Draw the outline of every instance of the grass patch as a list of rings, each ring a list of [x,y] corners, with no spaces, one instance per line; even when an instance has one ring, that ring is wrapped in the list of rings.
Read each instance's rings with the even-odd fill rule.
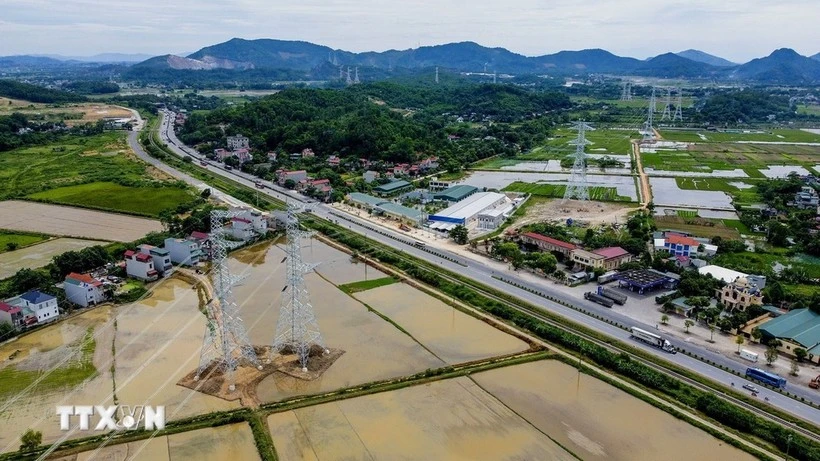
[[[96,182],[80,185],[62,187],[29,195],[27,198],[54,203],[104,209],[153,216],[157,216],[162,211],[190,201],[194,199],[193,195],[184,189],[176,187],[131,187],[109,182]]]
[[[82,137],[78,136],[67,137],[55,143],[16,149],[0,153],[0,199],[19,198],[36,193],[60,187],[86,183],[111,181],[146,182],[147,165],[137,160],[127,146],[125,132],[107,132],[98,135]]]
[[[95,375],[97,371],[92,362],[96,344],[93,334],[93,328],[90,327],[82,339],[74,347],[79,349],[76,354],[67,365],[54,369],[39,382],[34,384],[36,380],[41,377],[42,371],[19,370],[14,366],[8,366],[0,369],[0,397],[12,395],[33,384],[32,393],[51,391],[58,389],[75,387]]]
[[[676,210],[677,217],[678,216],[684,218],[694,218],[698,217],[698,211],[696,210]]]
[[[820,265],[804,258],[804,256],[789,256],[785,253],[779,254],[775,252],[743,252],[741,253],[718,253],[713,260],[713,264],[748,273],[759,274],[768,274],[772,272],[772,265],[777,262],[787,266],[791,265],[795,269],[804,271],[809,278],[820,278]],[[816,285],[811,289],[816,290]]]
[[[347,294],[351,294],[393,284],[398,281],[392,277],[385,277],[376,279],[356,282],[340,285],[337,287]]]
[[[749,130],[749,132],[719,132],[702,130],[697,132],[685,131],[663,131],[661,134],[665,140],[686,142],[709,143],[715,143],[745,141],[772,142],[820,142],[820,135],[797,129],[777,129],[773,130]],[[702,139],[699,135],[705,136],[706,140]]]
[[[711,237],[719,236],[724,239],[740,239],[740,233],[737,227],[728,226],[723,223],[723,220],[694,217],[684,217],[677,215],[672,216],[655,216],[654,218],[657,228],[661,230],[674,230],[688,233],[696,237],[713,238]]]
[[[24,233],[4,231],[0,230],[0,253],[11,251],[9,246],[16,246],[16,249],[23,248],[48,239],[48,236],[40,234]]]
[[[529,183],[517,181],[505,187],[502,191],[511,191],[527,193],[536,196],[552,198],[563,198],[566,189],[566,185],[559,185],[539,183]],[[632,201],[629,197],[619,196],[616,188],[612,187],[595,186],[589,188],[589,192],[591,200],[606,201],[623,201],[628,202]]]

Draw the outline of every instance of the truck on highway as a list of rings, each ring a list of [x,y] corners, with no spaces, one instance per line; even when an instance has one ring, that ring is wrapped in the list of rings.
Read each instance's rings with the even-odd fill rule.
[[[618,274],[618,271],[610,271],[603,274],[597,278],[598,285],[602,285],[610,282],[614,280],[616,275]]]
[[[672,354],[676,354],[677,352],[676,348],[668,341],[659,335],[636,327],[631,327],[631,333],[632,337]]]
[[[610,299],[616,303],[620,305],[624,305],[628,298],[627,296],[614,290],[614,289],[598,286],[598,294],[602,296]]]
[[[613,304],[612,300],[606,297],[600,295],[594,292],[584,292],[584,298],[593,302],[597,303],[606,307],[611,308]]]

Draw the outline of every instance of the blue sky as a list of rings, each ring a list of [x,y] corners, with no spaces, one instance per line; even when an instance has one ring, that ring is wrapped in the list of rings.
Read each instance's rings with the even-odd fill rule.
[[[127,2],[88,0],[0,0],[0,55],[35,54],[88,55],[105,52],[161,54],[188,52],[235,37],[303,40],[351,51],[379,51],[470,40],[486,46],[500,46],[525,55],[540,55],[567,49],[603,48],[620,55],[644,58],[665,52],[696,48],[738,62],[767,55],[776,48],[789,47],[807,56],[820,51],[820,7],[817,0],[499,0],[302,0],[296,3],[266,0],[144,0]]]

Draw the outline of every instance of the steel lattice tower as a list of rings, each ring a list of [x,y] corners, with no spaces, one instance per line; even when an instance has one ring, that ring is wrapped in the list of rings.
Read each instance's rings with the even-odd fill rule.
[[[213,298],[206,305],[208,321],[202,348],[199,367],[195,376],[196,381],[209,366],[215,367],[211,372],[222,371],[225,375],[231,391],[235,390],[234,371],[243,361],[261,369],[256,353],[249,340],[232,293],[232,288],[240,279],[230,273],[227,263],[227,247],[224,235],[224,224],[225,220],[238,214],[238,211],[214,210],[210,214],[211,224],[210,240],[211,244]]]
[[[628,101],[632,100],[632,93],[631,84],[630,82],[626,82],[623,84],[621,96],[620,100],[624,101]]]
[[[645,123],[645,129],[643,137],[644,141],[651,141],[655,139],[653,124],[654,122],[654,113],[656,108],[655,89],[653,86],[650,99],[649,104],[647,119]]]
[[[349,66],[347,67],[346,78],[346,84],[350,85],[351,84],[352,84],[351,74],[351,70]]]
[[[671,118],[671,92],[672,92],[671,88],[666,88],[665,104],[661,120],[666,120]]]
[[[682,113],[682,91],[679,87],[677,90],[676,107],[674,116],[672,118],[673,122],[678,120],[681,121],[683,120]]]
[[[280,353],[284,351],[297,354],[303,371],[307,371],[308,360],[311,346],[316,345],[324,348],[322,337],[317,324],[303,275],[314,269],[316,265],[303,263],[301,252],[302,239],[310,237],[312,233],[300,230],[297,213],[301,210],[295,204],[288,204],[286,223],[287,243],[286,247],[287,277],[288,284],[283,291],[288,291],[282,295],[281,307],[273,345],[273,350]]]
[[[589,193],[586,175],[586,162],[585,145],[590,144],[585,138],[585,131],[593,129],[584,122],[582,121],[576,123],[575,127],[578,131],[577,138],[569,143],[576,146],[576,151],[574,157],[574,162],[569,180],[564,195],[564,200],[575,199],[586,201],[589,200]]]
[[[355,77],[353,83],[356,84],[360,83],[358,71],[358,67],[356,67],[355,70]]]

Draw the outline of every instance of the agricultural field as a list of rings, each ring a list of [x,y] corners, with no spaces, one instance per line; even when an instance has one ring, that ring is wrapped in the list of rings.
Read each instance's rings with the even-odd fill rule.
[[[527,187],[543,194],[556,194],[555,190],[538,187],[542,185],[552,185],[565,186],[570,174],[562,173],[549,173],[502,171],[474,171],[465,179],[457,183],[471,185],[481,188],[496,189],[502,190],[515,183],[524,183],[520,187]],[[631,176],[619,175],[590,174],[586,177],[591,187],[612,188],[616,190],[616,197],[628,197],[630,201],[637,201],[637,192],[635,178]]]
[[[160,212],[166,209],[174,209],[179,205],[193,200],[193,195],[185,189],[174,187],[131,187],[109,182],[96,182],[92,183],[57,188],[29,195],[27,198],[38,201],[83,207],[106,209],[141,215],[158,216]]]
[[[743,141],[772,142],[813,143],[820,143],[820,134],[817,134],[797,129],[774,129],[772,130],[747,130],[747,132],[719,132],[703,130],[694,132],[690,131],[684,131],[662,130],[661,135],[664,140],[675,141],[703,143],[727,143]]]
[[[734,204],[746,205],[755,203],[759,203],[761,199],[755,186],[758,180],[744,180],[720,178],[690,178],[680,177],[675,179],[678,187],[683,190],[712,191],[718,191],[727,193],[731,196]]]
[[[69,126],[82,125],[88,123],[94,123],[103,119],[128,119],[132,117],[132,112],[126,108],[103,103],[56,104],[45,104],[0,98],[0,115],[7,115],[14,111],[24,114],[31,120],[50,122],[64,122]]]
[[[677,180],[682,178],[656,177],[650,177],[649,182],[652,189],[653,201],[656,206],[699,208],[709,209],[730,210],[734,211],[730,195],[725,192],[718,190],[685,189],[679,186]]]
[[[11,276],[20,269],[25,268],[36,268],[44,266],[50,263],[53,257],[68,251],[78,251],[84,248],[96,245],[105,245],[106,242],[82,239],[64,238],[57,238],[35,245],[0,254],[0,279],[4,279]]]
[[[800,254],[789,256],[784,249],[772,248],[764,252],[720,253],[714,258],[713,263],[719,265],[741,271],[746,273],[763,274],[771,273],[774,264],[779,263],[785,266],[790,266],[796,270],[805,272],[809,278],[820,278],[820,259],[808,255]]]
[[[724,220],[704,218],[698,218],[696,212],[694,216],[689,215],[685,216],[654,216],[655,226],[660,230],[674,230],[688,233],[696,237],[713,238],[711,237],[719,236],[724,239],[739,239],[741,234],[737,227],[740,222],[735,220]]]
[[[807,115],[820,116],[820,105],[815,104],[811,105],[797,105],[797,113],[801,115]]]
[[[536,183],[527,183],[516,181],[501,189],[504,191],[510,191],[527,193],[536,196],[555,198],[563,198],[567,186],[563,185]],[[591,200],[604,201],[623,201],[627,202],[632,201],[630,197],[619,196],[616,187],[605,187],[598,186],[588,188]]]
[[[18,231],[104,240],[128,242],[136,240],[151,232],[157,232],[163,230],[160,221],[150,219],[78,208],[24,201],[7,200],[0,202],[0,228]]]
[[[41,234],[21,233],[11,232],[0,230],[0,253],[21,249],[34,244],[48,239],[49,237]]]

